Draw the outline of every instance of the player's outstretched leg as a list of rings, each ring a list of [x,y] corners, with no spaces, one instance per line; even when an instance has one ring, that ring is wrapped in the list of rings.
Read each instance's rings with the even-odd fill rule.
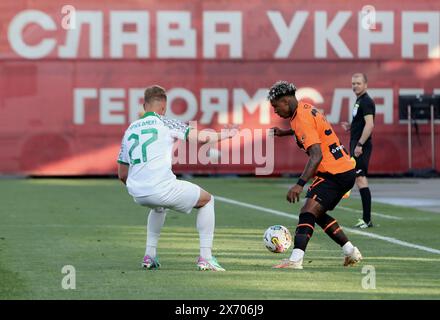
[[[360,252],[357,247],[354,247],[347,237],[338,223],[337,220],[330,216],[326,213],[324,213],[315,221],[331,239],[341,246],[344,254],[344,266],[350,266],[355,264],[362,260],[362,256]]]
[[[204,204],[203,206],[199,207],[196,225],[199,233],[200,245],[200,255],[198,259],[197,264],[198,270],[203,271],[225,271],[225,269],[219,264],[214,256],[212,256],[212,250],[214,234],[215,222],[214,197],[208,193],[202,189],[199,204]]]
[[[165,220],[166,212],[164,208],[156,208],[151,210],[148,216],[147,229],[147,233],[146,248],[145,255],[141,264],[143,268],[151,270],[152,269],[159,269],[160,265],[156,252],[161,230]]]
[[[313,234],[316,219],[315,215],[309,212],[305,212],[300,214],[298,223],[295,234],[294,241],[294,247],[290,259],[284,260],[279,264],[274,266],[274,268],[284,268],[299,269],[303,269],[303,259],[306,248],[309,241]]]

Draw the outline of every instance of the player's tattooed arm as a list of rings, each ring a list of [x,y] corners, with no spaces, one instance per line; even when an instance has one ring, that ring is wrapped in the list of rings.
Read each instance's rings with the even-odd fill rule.
[[[314,177],[317,169],[323,157],[321,149],[320,144],[312,144],[307,150],[307,151],[309,155],[310,156],[305,168],[300,178],[301,179],[307,182],[310,179]]]
[[[271,132],[274,136],[278,136],[280,137],[285,136],[289,136],[294,135],[294,131],[291,129],[281,129],[277,127],[273,127],[272,129],[271,127]]]
[[[312,144],[307,150],[307,152],[310,156],[305,168],[300,178],[296,184],[290,188],[287,194],[287,201],[291,203],[299,202],[300,198],[300,195],[303,190],[303,188],[307,181],[314,176],[319,165],[323,158],[320,146],[320,144]]]
[[[299,202],[300,195],[303,190],[303,188],[307,181],[314,176],[319,165],[323,158],[321,149],[319,144],[312,144],[307,150],[310,157],[302,174],[298,182],[294,186],[289,189],[287,196],[287,201],[292,203]]]

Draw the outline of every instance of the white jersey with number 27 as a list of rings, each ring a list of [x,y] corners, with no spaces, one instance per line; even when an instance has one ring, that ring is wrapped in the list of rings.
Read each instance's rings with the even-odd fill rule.
[[[168,118],[153,112],[146,112],[141,119],[134,121],[127,129],[122,140],[121,147],[118,158],[118,162],[129,166],[128,176],[126,184],[129,194],[135,197],[141,197],[156,194],[164,191],[177,179],[172,170],[172,153],[173,145],[177,139],[184,140],[187,138],[190,128],[187,124],[178,120]]]

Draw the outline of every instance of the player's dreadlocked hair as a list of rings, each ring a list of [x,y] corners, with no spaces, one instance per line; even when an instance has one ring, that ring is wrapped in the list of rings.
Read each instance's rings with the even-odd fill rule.
[[[273,101],[287,95],[291,95],[295,96],[296,88],[293,84],[286,81],[278,81],[270,88],[269,92],[268,97],[267,97],[269,101]]]

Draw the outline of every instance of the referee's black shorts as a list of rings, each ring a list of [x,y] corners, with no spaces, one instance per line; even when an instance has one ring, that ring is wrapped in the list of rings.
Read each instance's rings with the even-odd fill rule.
[[[307,192],[306,198],[310,198],[316,201],[327,210],[333,210],[347,192],[352,189],[354,185],[356,176],[355,173],[355,169],[351,170],[337,174],[324,173],[318,172],[312,184],[309,188]]]
[[[363,145],[362,150],[363,152],[357,159],[354,155],[354,151],[356,147],[357,141],[351,141],[350,144],[350,153],[352,157],[356,160],[356,177],[363,176],[367,176],[368,172],[369,163],[372,150],[372,145],[371,140],[369,140]]]

